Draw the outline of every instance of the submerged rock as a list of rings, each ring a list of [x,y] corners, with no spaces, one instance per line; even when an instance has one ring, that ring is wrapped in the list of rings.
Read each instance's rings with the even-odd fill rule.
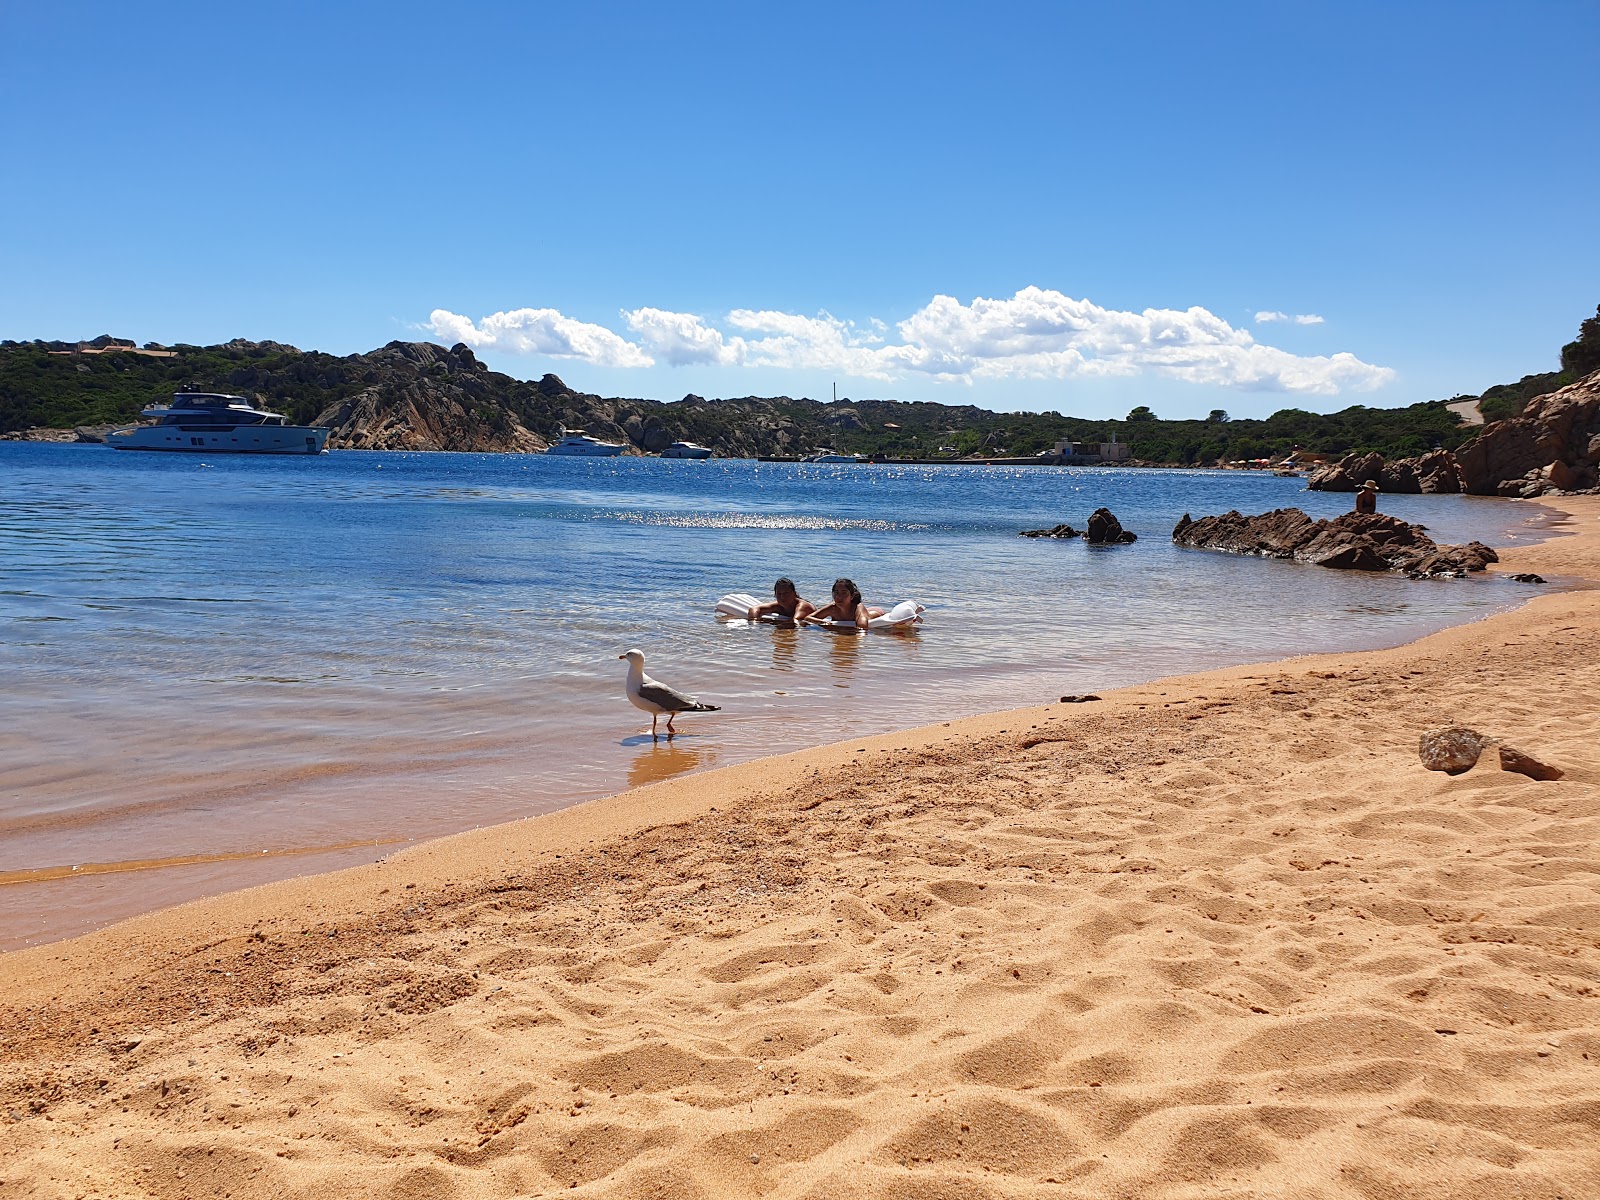
[[[1335,569],[1402,571],[1418,577],[1449,577],[1480,570],[1499,559],[1494,549],[1475,541],[1463,546],[1440,546],[1427,536],[1424,528],[1384,514],[1347,513],[1333,519],[1313,520],[1298,508],[1287,508],[1248,517],[1236,511],[1194,520],[1186,513],[1173,531],[1173,542],[1183,546],[1302,561]]]
[[[1081,531],[1076,530],[1069,524],[1061,524],[1053,527],[1021,531],[1020,536],[1032,538],[1074,538],[1082,536]]]

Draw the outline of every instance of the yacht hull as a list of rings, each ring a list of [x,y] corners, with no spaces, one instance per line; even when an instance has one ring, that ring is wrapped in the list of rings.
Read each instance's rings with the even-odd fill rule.
[[[204,453],[317,454],[324,452],[329,433],[325,428],[285,426],[242,426],[230,429],[210,426],[151,425],[130,427],[114,430],[106,435],[106,444],[118,450],[137,450]]]
[[[555,445],[547,449],[544,453],[553,456],[599,457],[612,457],[620,455],[624,447],[620,445],[603,444],[579,447]]]

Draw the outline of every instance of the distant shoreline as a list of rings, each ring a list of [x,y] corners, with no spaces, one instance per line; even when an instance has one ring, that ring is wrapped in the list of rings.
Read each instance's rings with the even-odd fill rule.
[[[1203,466],[1178,462],[1159,462],[1131,459],[1112,462],[1053,461],[1035,456],[1020,458],[990,457],[958,458],[945,457],[907,458],[864,456],[860,463],[835,465],[887,466],[949,466],[1106,468],[1250,471],[1283,475],[1282,470],[1268,466],[1223,464]],[[115,426],[93,428],[79,427],[71,429],[37,428],[0,434],[0,442],[48,444],[104,445],[103,432]],[[544,450],[515,450],[481,451],[433,449],[397,450],[362,447],[330,447],[325,453],[368,452],[432,453],[498,453],[513,456],[543,456]],[[742,458],[714,454],[712,460],[799,464],[809,461],[802,456],[755,455]],[[659,459],[661,455],[630,450],[614,457],[626,459]]]

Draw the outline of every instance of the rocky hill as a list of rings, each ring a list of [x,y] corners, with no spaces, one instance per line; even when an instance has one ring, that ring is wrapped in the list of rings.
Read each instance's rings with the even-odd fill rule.
[[[1600,374],[1599,370],[1559,390],[1528,401],[1520,415],[1493,422],[1453,451],[1441,449],[1422,456],[1389,461],[1381,454],[1352,455],[1313,474],[1307,484],[1313,490],[1352,491],[1370,479],[1383,490],[1404,493],[1453,493],[1530,497],[1551,493],[1593,490],[1600,484]]]
[[[791,397],[704,398],[692,395],[674,403],[598,396],[575,391],[553,374],[532,382],[489,370],[467,346],[395,341],[365,354],[336,356],[269,341],[236,340],[215,346],[145,344],[104,336],[89,342],[0,342],[0,437],[72,438],[71,430],[132,422],[141,409],[184,389],[242,393],[300,423],[328,426],[332,448],[527,452],[543,449],[569,427],[625,444],[635,453],[653,453],[680,439],[697,441],[728,457],[807,454],[822,448],[889,457],[1029,456],[1062,440],[1127,443],[1136,461],[1208,466],[1227,461],[1280,459],[1292,449],[1366,462],[1413,461],[1419,481],[1460,471],[1449,451],[1473,455],[1463,444],[1473,433],[1441,399],[1388,410],[1356,405],[1328,415],[1286,408],[1265,419],[1232,420],[1219,409],[1204,420],[1163,420],[1141,405],[1121,420],[1090,420],[1053,413],[1002,413],[975,406],[879,400],[825,402]],[[1600,342],[1600,320],[1585,322],[1578,341],[1562,350],[1563,374],[1537,377],[1541,381],[1565,381]],[[1492,425],[1473,442],[1493,448],[1512,435]],[[1535,420],[1541,401],[1532,401],[1520,420]],[[1519,395],[1537,391],[1530,376]]]
[[[0,342],[0,434],[60,440],[76,428],[98,428],[134,421],[142,407],[163,401],[178,389],[241,393],[300,422],[330,427],[329,448],[538,452],[571,427],[652,454],[681,439],[699,441],[726,456],[796,455],[864,439],[894,441],[902,429],[912,429],[912,450],[950,435],[977,450],[986,438],[971,427],[1000,422],[1000,416],[975,407],[881,401],[827,403],[786,397],[707,400],[692,394],[676,404],[577,393],[553,373],[529,382],[487,369],[468,347],[396,341],[369,353],[339,357],[276,343],[236,340],[216,347],[136,345],[126,340],[104,337],[86,343]]]

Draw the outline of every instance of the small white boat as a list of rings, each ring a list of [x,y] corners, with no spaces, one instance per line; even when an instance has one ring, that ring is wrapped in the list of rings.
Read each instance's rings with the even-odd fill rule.
[[[854,454],[842,454],[834,452],[825,452],[807,457],[804,461],[823,464],[858,464],[866,461],[862,456]]]
[[[155,406],[142,410],[142,416],[155,419],[155,423],[126,426],[110,431],[105,438],[106,445],[121,450],[181,451],[213,453],[322,454],[330,431],[325,428],[293,425],[285,415],[258,409],[245,397],[225,394],[179,392],[167,406]]]
[[[622,444],[605,442],[589,436],[581,429],[567,430],[563,428],[563,436],[561,440],[547,449],[544,453],[548,455],[606,457],[620,455],[625,448]]]
[[[712,457],[712,450],[691,441],[676,441],[660,453],[660,457],[667,459],[707,459]]]

